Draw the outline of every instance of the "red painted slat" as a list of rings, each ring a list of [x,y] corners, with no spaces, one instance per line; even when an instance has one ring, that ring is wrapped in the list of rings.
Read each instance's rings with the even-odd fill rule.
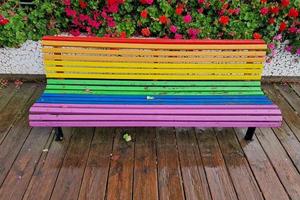
[[[264,44],[266,43],[262,40],[210,40],[206,39],[202,40],[189,39],[183,40],[185,39],[172,39],[150,38],[114,38],[102,37],[104,38],[96,37],[85,37],[63,36],[45,36],[44,35],[43,40],[62,41],[72,41],[93,42],[100,42],[121,43],[130,43],[151,44],[193,44],[197,45],[202,44]]]

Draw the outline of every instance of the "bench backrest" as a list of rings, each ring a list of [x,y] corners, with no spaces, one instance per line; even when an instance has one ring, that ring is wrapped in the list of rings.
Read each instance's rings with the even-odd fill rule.
[[[43,38],[42,45],[43,43],[44,60],[47,78],[80,79],[106,79],[149,80],[249,80],[260,80],[267,46],[262,40],[180,40],[158,39],[139,39],[80,37],[69,37],[49,36]]]

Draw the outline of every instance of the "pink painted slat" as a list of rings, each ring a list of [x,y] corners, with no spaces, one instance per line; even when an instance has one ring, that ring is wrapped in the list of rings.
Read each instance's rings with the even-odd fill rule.
[[[48,122],[30,121],[30,126],[37,127],[37,126],[42,127],[58,127],[56,126],[65,127],[279,127],[281,124],[281,122],[213,122],[168,122],[146,121],[109,121],[89,122],[83,121],[67,122],[63,121],[55,122]]]
[[[142,108],[146,109],[147,108],[151,109],[156,108],[165,108],[163,109],[172,108],[177,108],[175,109],[184,108],[184,109],[188,108],[192,109],[197,108],[207,108],[205,109],[214,108],[237,108],[241,109],[246,108],[252,108],[256,109],[267,108],[278,108],[277,106],[273,104],[274,105],[126,105],[102,104],[58,104],[40,103],[36,103],[32,106],[35,107],[49,107],[68,108],[72,108],[70,107],[79,108]]]
[[[234,115],[242,115],[240,114],[247,115],[280,115],[280,110],[276,109],[235,109],[231,108],[217,109],[130,109],[126,108],[122,109],[121,108],[117,109],[116,108],[110,109],[88,108],[55,108],[35,107],[30,108],[30,113],[35,113],[58,114],[176,114],[186,114],[191,115],[189,114],[215,115],[213,114],[220,115],[227,115],[225,114]]]
[[[53,115],[45,114],[39,115],[31,114],[28,118],[32,121],[111,121],[109,120],[116,121],[201,121],[205,122],[214,121],[234,121],[238,122],[247,121],[281,121],[281,116],[234,116],[230,115],[224,116],[207,116],[185,115]]]

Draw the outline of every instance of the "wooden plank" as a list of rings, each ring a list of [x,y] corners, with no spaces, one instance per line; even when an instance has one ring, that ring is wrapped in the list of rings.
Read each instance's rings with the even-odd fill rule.
[[[97,128],[91,145],[89,156],[85,170],[83,179],[80,190],[79,199],[96,199],[100,200],[101,199],[105,199],[106,190],[111,157],[113,145],[113,141],[115,136],[115,129],[111,128]]]
[[[141,128],[136,131],[135,147],[135,151],[134,156],[135,154],[134,174],[133,195],[133,199],[139,200],[142,199],[146,199],[153,200],[158,199],[158,181],[157,168],[156,145],[156,136],[155,129],[151,128]]]
[[[36,85],[28,83],[24,83],[21,87],[16,93],[5,107],[5,108],[0,114],[0,144],[2,143],[13,123],[14,122],[18,119],[19,115],[23,113],[24,109],[24,107],[36,89]],[[26,106],[25,109],[27,109]]]
[[[47,128],[34,128],[27,139],[22,148],[12,167],[9,172],[3,184],[0,189],[0,199],[15,199],[17,200],[22,198],[33,174],[38,161],[39,161],[40,157],[51,132],[51,129]]]
[[[63,128],[64,137],[64,141],[58,142],[52,140],[50,146],[43,151],[43,154],[36,168],[32,178],[24,196],[22,200],[33,200],[50,199],[57,177],[62,166],[63,161],[68,148],[69,144],[73,131],[69,128]],[[54,131],[53,134],[54,137]]]
[[[28,119],[28,109],[29,107],[41,93],[41,87],[38,87],[34,92],[28,101],[22,105],[24,107],[20,107],[20,117],[16,117],[12,119],[10,118],[6,119],[7,121],[7,125],[12,128],[7,129],[7,136],[0,145],[0,185],[2,184],[17,156],[31,130],[29,126]],[[11,106],[7,106],[10,110]],[[16,95],[20,94],[19,91]],[[21,88],[22,90],[27,88]],[[14,105],[17,107],[19,106]]]
[[[182,92],[180,91],[189,92],[200,92],[205,91],[203,92],[214,91],[222,91],[226,92],[237,91],[260,91],[260,87],[237,87],[231,86],[227,87],[221,86],[214,86],[198,87],[194,87],[188,86],[184,87],[164,86],[166,87],[160,86],[150,86],[146,87],[142,86],[121,86],[123,87],[117,86],[90,86],[70,85],[47,85],[47,90],[75,90],[84,91],[88,90],[93,91],[119,91],[117,92],[126,91],[136,91],[136,92],[140,91],[157,92]]]
[[[283,121],[282,126],[278,128],[273,128],[273,130],[278,139],[288,154],[293,163],[299,172],[300,172],[300,151],[299,153],[300,145],[299,141],[296,137],[285,121]]]
[[[272,129],[261,128],[256,131],[257,138],[259,139],[259,140],[263,148],[270,160],[277,174],[285,188],[287,192],[292,199],[300,199],[300,177],[299,173],[295,167],[284,149],[274,134],[272,130]]]
[[[225,57],[192,57],[188,58],[184,57],[157,57],[159,58],[151,57],[141,57],[125,56],[119,57],[121,56],[110,56],[112,55],[104,56],[105,55],[97,56],[91,56],[87,55],[83,56],[81,54],[77,55],[54,55],[44,54],[44,59],[47,60],[52,60],[75,61],[89,61],[112,62],[126,62],[157,63],[158,59],[160,63],[216,63],[220,62],[225,63],[236,63],[234,62],[241,63],[249,63],[253,62],[257,64],[257,63],[261,63],[264,61],[264,57],[229,57],[231,58]]]
[[[190,129],[176,128],[176,134],[177,144],[182,175],[183,183],[185,194],[186,199],[193,199],[197,200],[204,199],[206,200],[211,199],[211,196],[203,165],[202,160],[195,135],[194,129]]]
[[[286,191],[276,173],[273,167],[258,140],[255,135],[253,141],[250,142],[244,141],[245,129],[235,129],[236,134],[238,138],[240,144],[245,154],[253,173],[265,199],[279,199],[284,200],[289,199],[289,197],[286,192]],[[277,148],[275,145],[273,148]]]
[[[231,87],[235,86],[244,87],[260,87],[261,85],[259,81],[135,81],[129,80],[131,81],[123,80],[81,80],[79,83],[78,80],[62,79],[48,79],[47,81],[48,85],[94,85],[115,86],[190,86],[199,87],[212,86],[210,87],[216,86]]]
[[[127,143],[123,138],[123,134],[124,130],[119,129],[114,140],[113,151],[111,159],[111,164],[110,168],[107,188],[106,199],[114,199],[123,200],[132,199],[133,189],[133,184],[134,162],[134,144],[132,141]],[[135,136],[135,129],[128,129],[126,132],[134,138]]]
[[[94,130],[93,128],[86,129],[78,128],[74,132],[70,142],[70,145],[68,149],[62,166],[60,171],[52,193],[51,199],[57,200],[66,199],[64,200],[71,199],[77,199],[79,195],[81,183],[85,168],[88,157],[91,141],[93,136]]]
[[[150,44],[144,45],[146,44],[118,43],[94,42],[87,42],[59,41],[61,42],[43,40],[42,43],[43,46],[54,46],[75,47],[88,47],[109,48],[115,48],[136,49],[167,49],[174,50],[178,49],[193,50],[198,50],[196,49],[203,50],[203,49],[210,50],[215,50],[213,49],[222,50],[226,49],[231,50],[235,50],[239,49],[248,50],[252,50],[256,49],[259,50],[263,50],[267,49],[267,45],[265,44],[238,44],[240,45],[234,44],[219,45],[213,44],[207,45],[203,45],[195,44],[197,45],[175,44]]]
[[[212,63],[201,64],[199,63],[195,64],[187,63],[139,63],[131,62],[133,63],[111,62],[82,62],[76,61],[78,62],[70,61],[49,61],[45,60],[44,62],[46,66],[57,66],[55,65],[71,66],[76,67],[74,66],[96,67],[114,67],[135,68],[153,69],[152,68],[162,69],[166,68],[171,69],[196,69],[200,68],[213,69],[228,69],[226,68],[233,69],[262,69],[264,65],[260,64],[251,64],[241,63],[243,64],[235,63],[228,64],[220,63],[216,64]]]
[[[298,95],[299,97],[300,95],[300,84],[298,83],[289,83],[290,85]]]
[[[174,129],[158,128],[156,133],[157,141],[157,145],[158,179],[159,195],[159,199],[184,199],[185,195],[181,173],[180,165],[178,157],[178,152],[176,146],[176,138],[174,133]]]
[[[212,199],[219,200],[231,199],[229,200],[237,199],[237,195],[234,188],[230,177],[226,168],[225,162],[222,155],[217,139],[212,129],[203,130],[199,129],[196,129],[196,135],[202,158],[207,178],[211,193]]]
[[[258,199],[263,199],[263,196],[258,185],[249,165],[247,160],[242,149],[241,148],[235,135],[234,130],[230,128],[231,129],[215,129],[216,134],[225,162],[231,178],[239,199],[247,199],[251,200]]]
[[[9,85],[7,87],[3,88],[0,87],[0,110],[2,113],[2,111],[6,106],[11,99],[15,94],[17,90],[13,84],[9,83]],[[1,77],[0,79],[1,81]]]
[[[294,90],[288,85],[275,84],[275,87],[282,95],[292,107],[297,113],[300,113],[300,98]]]
[[[216,56],[220,57],[225,56],[250,56],[254,57],[255,56],[259,57],[261,56],[265,56],[265,51],[214,51],[186,51],[182,50],[176,51],[156,51],[134,50],[121,50],[123,49],[117,50],[110,49],[108,50],[95,49],[77,48],[43,48],[42,51],[44,54],[49,53],[48,55],[51,55],[51,53],[61,53],[82,54],[90,54],[111,55],[123,55],[144,56],[175,56],[179,57],[186,56]]]
[[[204,96],[213,95],[218,95],[222,96],[227,95],[263,95],[263,93],[261,90],[253,91],[217,91],[197,92],[190,91],[168,92],[160,92],[138,91],[140,92],[132,91],[96,91],[90,90],[88,89],[84,91],[72,90],[48,90],[48,89],[44,91],[47,94],[85,94],[106,95],[159,95],[188,95],[194,95],[192,96],[199,95],[206,95]]]
[[[48,78],[63,78],[96,79],[123,79],[144,80],[260,80],[262,76],[258,75],[245,75],[241,76],[241,74],[231,74],[230,76],[226,75],[200,75],[202,76],[196,75],[192,76],[192,75],[188,76],[184,75],[159,75],[145,74],[147,75],[139,74],[135,74],[137,75],[132,74],[126,75],[128,74],[82,74],[60,73],[47,73],[46,76]]]
[[[209,74],[221,74],[219,75],[231,73],[240,74],[259,74],[263,71],[260,69],[207,69],[203,68],[195,69],[184,69],[186,70],[178,69],[158,69],[152,68],[154,69],[132,68],[123,68],[125,67],[117,68],[104,68],[100,67],[96,68],[95,67],[91,68],[85,67],[46,67],[46,72],[49,73],[53,73],[53,71],[57,71],[59,70],[65,72],[71,72],[80,74],[84,74],[81,72],[87,73],[104,74],[102,73],[133,74],[158,74],[162,75],[167,74],[172,74],[176,75],[183,74],[181,75],[190,74],[206,75]]]
[[[296,112],[294,110],[287,102],[283,96],[278,92],[276,92],[276,89],[271,85],[265,85],[264,83],[263,88],[266,93],[271,99],[271,100],[281,108],[281,110],[283,117],[286,121],[288,125],[293,132],[299,141],[300,139],[300,119]]]
[[[201,40],[197,39],[188,39],[190,40],[183,39],[179,39],[173,40],[175,39],[157,38],[120,38],[98,37],[86,37],[54,36],[45,36],[44,35],[43,40],[65,41],[98,42],[102,42],[123,43],[134,43],[149,44],[147,43],[154,44],[265,44],[265,41],[261,39],[257,40],[258,39],[251,39],[247,40],[243,39],[238,40],[224,39],[220,39],[216,40],[208,39]]]

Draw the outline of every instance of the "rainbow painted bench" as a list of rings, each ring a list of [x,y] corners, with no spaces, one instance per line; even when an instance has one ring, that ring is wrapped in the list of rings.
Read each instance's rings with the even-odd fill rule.
[[[260,82],[266,48],[266,44],[260,40],[179,40],[157,39],[121,39],[86,37],[69,37],[50,36],[42,38],[43,49],[47,80],[46,90],[31,108],[29,117],[31,126],[55,127],[57,140],[62,139],[62,127],[248,127],[245,139],[250,140],[254,133],[256,127],[277,127],[281,125],[282,118],[280,110],[266,97],[261,89]]]

